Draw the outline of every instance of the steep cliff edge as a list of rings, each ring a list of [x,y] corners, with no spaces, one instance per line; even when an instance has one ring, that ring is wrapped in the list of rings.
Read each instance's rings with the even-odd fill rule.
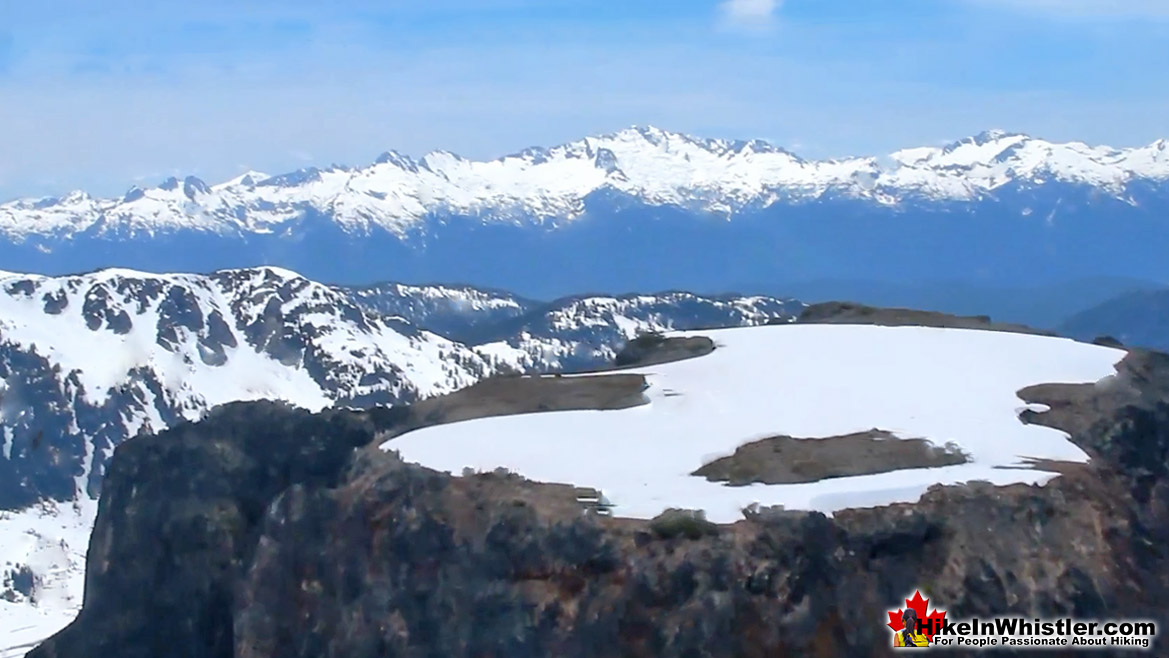
[[[230,405],[202,423],[183,425],[157,437],[133,439],[118,447],[109,472],[90,549],[84,610],[77,621],[28,655],[37,658],[182,656],[187,658],[363,656],[878,656],[892,655],[886,612],[919,586],[956,617],[1005,613],[1150,618],[1165,624],[1169,602],[1169,356],[1133,351],[1121,363],[1116,376],[1097,385],[1041,385],[1019,392],[1026,401],[1050,406],[1047,412],[1024,411],[1023,421],[1062,428],[1093,458],[1089,464],[1055,464],[1064,475],[1043,486],[957,486],[932,488],[918,503],[842,511],[829,518],[817,513],[763,511],[735,524],[678,531],[668,523],[604,517],[584,510],[571,486],[535,483],[502,472],[451,476],[404,462],[372,446],[412,422],[405,411],[309,414],[263,403]]]

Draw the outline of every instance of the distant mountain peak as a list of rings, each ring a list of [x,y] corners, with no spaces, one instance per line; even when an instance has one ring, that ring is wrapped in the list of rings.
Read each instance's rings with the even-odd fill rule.
[[[665,130],[652,125],[633,125],[615,132],[600,135],[597,139],[605,141],[643,141],[658,146],[669,140],[686,141],[694,140],[691,136],[682,133]]]
[[[1021,133],[1013,133],[996,129],[991,129],[979,133],[973,136],[954,141],[942,148],[942,154],[949,154],[964,149],[968,149],[972,147],[998,147],[1004,149],[1030,138],[1026,135]]]
[[[184,180],[183,185],[184,193],[188,198],[193,199],[198,195],[203,194],[207,194],[211,192],[210,188],[204,181],[197,177],[193,176],[187,176]]]
[[[144,197],[146,192],[141,188],[135,185],[128,190],[122,198],[122,203],[131,203]]]
[[[287,173],[270,177],[257,184],[257,186],[272,187],[294,187],[307,183],[320,181],[322,170],[316,167],[306,167]]]
[[[980,145],[1008,138],[1016,138],[1029,139],[1028,135],[1021,133],[1016,133],[1007,131],[1000,129],[988,129],[979,133],[972,138],[975,144]]]
[[[648,139],[658,139],[666,137],[677,136],[684,137],[683,133],[674,133],[649,124],[639,125],[635,124],[624,130],[618,132],[618,134],[627,133],[633,133]]]
[[[241,187],[249,187],[254,186],[270,178],[268,174],[252,170],[249,170],[231,179],[214,187],[217,188],[224,188],[240,186]]]
[[[783,153],[797,157],[795,154],[766,140],[756,138],[748,140],[737,140],[729,144],[730,148],[736,153],[741,153],[748,152],[768,154]]]
[[[417,163],[410,157],[396,151],[391,150],[383,153],[376,159],[375,163],[380,165],[387,164],[409,171],[413,172],[417,171]]]

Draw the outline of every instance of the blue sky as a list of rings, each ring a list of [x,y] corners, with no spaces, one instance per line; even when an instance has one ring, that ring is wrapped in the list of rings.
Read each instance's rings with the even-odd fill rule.
[[[417,155],[436,148],[484,158],[640,124],[716,137],[771,139],[809,157],[881,153],[905,146],[939,143],[995,127],[1048,137],[1129,147],[1169,134],[1169,0],[437,0],[234,1],[27,0],[0,3],[0,198],[60,193],[77,187],[103,195],[120,194],[132,184],[155,184],[167,176],[194,174],[216,183],[248,168],[277,173],[309,165],[365,164],[389,148]]]

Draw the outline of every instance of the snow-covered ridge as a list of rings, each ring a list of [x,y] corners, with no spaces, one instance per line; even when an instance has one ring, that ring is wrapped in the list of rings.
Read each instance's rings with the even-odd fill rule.
[[[413,285],[391,282],[350,287],[340,289],[357,303],[370,310],[380,314],[404,318],[416,325],[425,327],[442,335],[459,340],[465,340],[463,329],[477,324],[497,322],[525,314],[538,303],[515,296],[505,291],[481,289],[469,286],[433,285]]]
[[[1055,181],[1092,186],[1119,198],[1134,181],[1169,181],[1169,146],[1164,139],[1144,147],[1119,149],[1076,142],[1061,143],[993,130],[946,146],[904,149],[887,158],[859,157],[817,161],[805,159],[766,142],[705,139],[642,126],[549,148],[531,148],[492,161],[472,161],[441,150],[417,159],[389,151],[369,166],[310,168],[275,176],[251,172],[214,186],[192,177],[168,180],[158,187],[132,189],[119,199],[97,199],[78,191],[59,198],[21,199],[0,205],[0,234],[16,240],[38,237],[66,238],[84,233],[147,234],[185,229],[232,235],[274,233],[310,212],[328,217],[351,234],[383,229],[400,235],[422,228],[430,215],[474,215],[488,221],[544,223],[580,217],[589,195],[603,190],[624,194],[654,205],[670,205],[731,214],[745,206],[801,201],[836,195],[890,205],[913,200],[977,200],[1007,185],[1035,186]]]
[[[160,430],[182,420],[195,420],[213,406],[240,400],[279,399],[314,411],[328,406],[363,406],[406,402],[464,387],[500,369],[499,355],[485,357],[469,347],[418,328],[404,320],[367,311],[342,292],[279,268],[268,267],[197,274],[153,274],[117,269],[64,277],[0,274],[0,466],[12,479],[0,486],[0,508],[46,499],[66,500],[95,491],[114,445],[128,437]]]
[[[1030,459],[1087,462],[1087,455],[1058,430],[1022,422],[1017,415],[1024,406],[1016,391],[1038,383],[1091,383],[1113,374],[1125,351],[1058,338],[990,331],[912,327],[801,324],[692,332],[712,338],[717,346],[711,355],[633,370],[647,375],[647,405],[615,411],[565,411],[487,418],[426,428],[386,442],[382,449],[398,451],[405,459],[459,475],[465,467],[487,471],[503,466],[534,480],[601,489],[618,517],[651,518],[668,508],[701,509],[715,522],[734,522],[752,504],[831,512],[842,509],[916,501],[930,486],[982,480],[1002,485],[1018,482],[1042,484],[1055,475],[1026,467]],[[875,428],[890,432],[899,439],[925,438],[939,447],[952,443],[970,457],[968,463],[825,479],[797,484],[726,486],[691,473],[751,442],[780,435],[804,439],[839,437]]]
[[[276,396],[315,409],[346,397],[368,395],[380,390],[430,396],[468,384],[486,372],[485,364],[474,359],[465,348],[406,324],[366,313],[337,291],[280,268],[267,267],[242,270],[225,270],[210,275],[145,273],[115,268],[71,277],[9,275],[1,279],[6,294],[0,294],[0,335],[8,344],[33,346],[68,373],[74,373],[86,399],[100,403],[136,369],[147,368],[174,385],[170,393],[200,400],[191,410],[232,400]],[[406,381],[368,384],[368,374],[397,371],[406,363],[415,367]],[[310,362],[319,357],[329,358],[330,373],[310,373]]]

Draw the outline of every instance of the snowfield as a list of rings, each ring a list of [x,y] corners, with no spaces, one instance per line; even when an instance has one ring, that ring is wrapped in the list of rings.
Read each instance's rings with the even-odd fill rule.
[[[702,509],[711,521],[726,523],[742,519],[742,509],[753,503],[832,513],[842,509],[915,501],[932,485],[984,480],[1001,485],[1016,483],[1044,484],[1056,474],[1036,470],[1000,468],[1025,465],[1028,458],[1085,462],[1089,457],[1058,430],[1022,423],[1017,416],[1026,405],[1016,394],[1021,388],[1042,383],[1093,383],[1113,374],[1125,351],[1056,338],[976,330],[856,325],[783,325],[670,334],[712,337],[718,348],[709,356],[631,370],[647,374],[647,404],[626,410],[554,412],[480,419],[418,430],[382,444],[382,450],[397,450],[404,459],[456,474],[467,466],[484,472],[502,466],[532,479],[599,488],[614,505],[614,516],[650,519],[668,508]],[[779,434],[806,439],[839,436],[878,428],[902,438],[925,438],[939,446],[953,442],[971,457],[970,463],[945,467],[906,469],[882,474],[834,478],[805,484],[728,486],[689,474],[710,461],[732,454],[740,445]]]
[[[90,533],[97,510],[97,501],[84,497],[73,503],[46,503],[21,511],[0,511],[0,577],[16,565],[28,565],[37,577],[32,599],[21,596],[15,601],[0,599],[0,658],[20,658],[46,638],[72,622],[81,607],[83,598],[85,562]],[[0,582],[0,593],[5,589]]]

